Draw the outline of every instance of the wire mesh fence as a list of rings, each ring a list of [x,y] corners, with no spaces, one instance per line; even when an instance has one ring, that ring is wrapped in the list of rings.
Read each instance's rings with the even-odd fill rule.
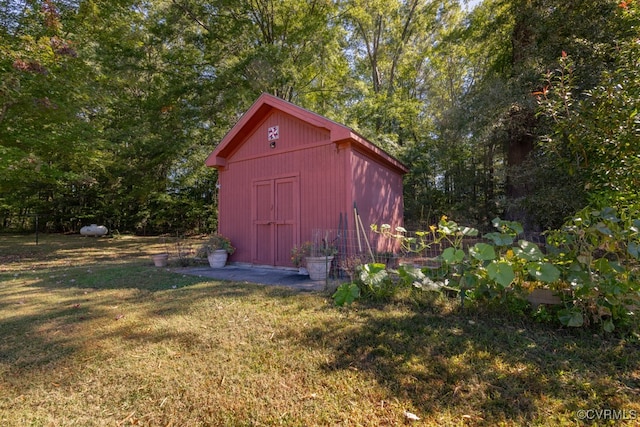
[[[391,268],[395,268],[401,264],[437,269],[441,267],[440,255],[450,244],[445,240],[435,242],[432,235],[412,232],[402,233],[403,239],[370,230],[353,229],[316,229],[312,231],[311,256],[333,256],[330,273],[332,277],[341,279],[346,278],[351,280],[356,272],[358,266],[367,263],[382,263]],[[466,239],[461,243],[465,247],[473,245],[479,239]]]

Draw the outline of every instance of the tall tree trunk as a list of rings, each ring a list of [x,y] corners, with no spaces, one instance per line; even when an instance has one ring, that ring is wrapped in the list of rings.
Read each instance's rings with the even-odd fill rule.
[[[532,191],[531,184],[523,180],[514,180],[514,173],[521,168],[533,150],[535,141],[535,135],[534,131],[537,120],[533,110],[526,107],[514,106],[509,113],[509,121],[508,136],[506,150],[507,169],[506,182],[506,196],[509,201],[514,201],[527,195]],[[509,202],[505,215],[507,219],[519,221],[527,228],[532,225],[530,220],[522,209],[517,208]]]
[[[505,148],[506,156],[507,175],[506,180],[506,196],[508,201],[513,201],[525,196],[530,190],[525,182],[515,182],[513,178],[513,171],[521,167],[533,150],[535,139],[534,132],[537,120],[533,106],[520,103],[513,104],[507,116],[507,130],[508,134]],[[533,27],[536,23],[532,21],[536,14],[534,7],[529,0],[523,0],[516,6],[516,21],[511,35],[512,53],[511,57],[513,73],[517,75],[528,68],[528,59],[531,51],[536,42]],[[525,212],[508,203],[505,215],[508,219],[522,222],[525,227],[530,223]],[[525,83],[522,87],[524,91],[530,90]]]

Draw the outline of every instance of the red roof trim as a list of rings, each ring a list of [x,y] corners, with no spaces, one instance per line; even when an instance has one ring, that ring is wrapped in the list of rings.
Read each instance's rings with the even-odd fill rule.
[[[317,127],[326,129],[330,131],[331,141],[337,144],[343,142],[350,141],[367,154],[373,157],[403,174],[408,172],[407,167],[399,161],[349,128],[317,114],[269,94],[263,93],[224,137],[213,152],[208,157],[205,164],[211,167],[225,167],[228,159],[250,133],[274,108]]]

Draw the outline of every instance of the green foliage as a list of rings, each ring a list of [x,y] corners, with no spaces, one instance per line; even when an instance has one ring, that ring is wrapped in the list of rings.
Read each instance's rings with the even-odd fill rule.
[[[504,288],[508,287],[513,282],[515,278],[515,274],[513,268],[511,264],[503,261],[497,262],[494,259],[487,267],[488,278]]]
[[[353,283],[344,283],[338,287],[336,291],[332,296],[334,300],[336,305],[341,306],[348,305],[352,304],[355,300],[359,298],[361,293],[360,288],[357,284]]]
[[[560,320],[566,325],[574,325],[581,319],[580,325],[601,324],[605,330],[637,322],[635,310],[640,306],[640,260],[636,249],[640,239],[640,220],[629,212],[619,216],[611,207],[598,210],[586,208],[569,220],[563,228],[548,233],[548,241],[557,266],[562,269],[563,289],[570,291],[573,298],[567,302],[567,311],[563,312]]]
[[[0,13],[0,203],[6,224],[19,223],[28,229],[36,213],[50,231],[74,231],[88,222],[101,222],[113,229],[143,233],[186,231],[209,232],[216,228],[216,173],[203,166],[204,159],[259,94],[266,91],[349,125],[412,166],[405,180],[406,223],[431,223],[447,213],[478,227],[506,210],[511,218],[528,217],[526,228],[557,226],[589,197],[593,206],[637,206],[637,158],[638,43],[638,6],[634,3],[573,2],[484,0],[467,15],[459,2],[381,1],[310,2],[301,0],[217,1],[182,0],[169,2],[109,1],[55,2],[36,0],[14,7],[7,3]],[[499,230],[484,236],[500,248],[513,245],[509,233]],[[540,134],[549,134],[527,162],[509,155],[526,153]],[[543,83],[539,75],[554,68],[560,51],[568,52]],[[459,248],[445,256],[461,266]],[[539,116],[533,115],[537,96],[541,103]],[[418,238],[408,246],[415,251],[422,244]]]
[[[235,248],[233,247],[229,238],[225,236],[218,234],[214,234],[207,239],[201,246],[197,252],[197,255],[201,257],[205,257],[211,254],[215,251],[220,250],[225,250],[228,254],[232,254],[235,252]]]
[[[387,270],[386,264],[378,263],[369,263],[356,266],[357,278],[351,283],[346,283],[341,285],[333,296],[336,304],[339,305],[349,304],[360,297],[367,298],[376,301],[388,301],[395,295],[398,290],[398,284],[393,278]]]
[[[299,246],[296,245],[292,248],[290,253],[291,255],[291,260],[292,264],[296,267],[300,267],[305,265],[305,258],[311,254],[311,250],[312,246],[311,242],[306,242]]]
[[[375,224],[370,225],[373,232],[381,234],[384,238],[394,239],[400,243],[403,252],[408,253],[419,253],[434,246],[443,243],[448,244],[450,250],[446,255],[455,258],[461,256],[459,251],[465,238],[477,236],[479,232],[475,228],[463,226],[459,226],[456,222],[448,220],[447,216],[442,216],[437,226],[431,225],[428,231],[419,231],[415,232],[415,237],[407,236],[407,230],[402,227],[396,227],[395,234],[391,229],[390,225],[384,224],[379,227]]]
[[[462,249],[451,247],[444,249],[441,255],[442,260],[443,260],[448,264],[457,264],[462,262],[465,258],[465,253]]]
[[[538,321],[544,323],[550,323],[554,321],[554,316],[551,310],[547,308],[544,304],[540,304],[532,314],[533,318]]]
[[[397,269],[397,273],[400,281],[403,285],[424,291],[441,291],[448,287],[448,280],[438,280],[430,269],[426,268],[422,269],[408,265],[400,265]]]
[[[563,228],[548,232],[548,244],[544,252],[537,244],[521,239],[513,246],[523,229],[519,223],[496,218],[492,222],[497,231],[483,235],[488,241],[475,243],[466,249],[455,237],[457,233],[464,234],[465,228],[446,220],[441,221],[441,228],[431,227],[428,233],[416,232],[415,236],[429,234],[437,240],[438,232],[448,236],[457,245],[445,249],[440,256],[442,267],[436,270],[401,265],[396,272],[401,282],[416,289],[446,291],[451,288],[458,288],[461,296],[476,303],[499,304],[511,310],[521,307],[531,289],[551,287],[561,296],[563,305],[557,312],[557,321],[568,327],[599,326],[604,332],[611,332],[618,328],[637,327],[639,322],[636,313],[640,304],[640,219],[626,215],[621,217],[611,207],[597,211],[586,209],[565,224]],[[403,249],[416,249],[424,246],[420,239],[406,237],[406,230],[401,230],[396,234],[391,233],[388,227],[383,227],[381,233],[389,238],[404,240]],[[390,279],[381,265],[375,268],[368,267],[361,276],[362,281],[376,285]],[[539,309],[533,316],[540,320],[551,320],[554,309],[545,310],[542,314]]]
[[[574,308],[564,308],[558,312],[558,318],[561,323],[565,326],[572,327],[579,327],[584,325],[584,319],[581,310]]]
[[[553,265],[549,263],[545,262],[530,262],[532,263],[527,263],[526,267],[529,274],[532,278],[541,282],[550,283],[556,282],[560,277],[560,270]]]
[[[51,3],[31,2],[18,8],[7,6],[12,12],[0,28],[0,150],[0,202],[7,207],[9,217],[16,214],[31,215],[38,213],[49,222],[69,222],[71,218],[86,215],[86,204],[94,202],[98,178],[104,171],[107,160],[102,156],[103,140],[92,137],[93,130],[87,116],[97,103],[88,95],[95,90],[92,67],[79,51],[81,37],[74,33],[72,23],[62,21],[64,9]]]
[[[485,243],[477,243],[469,249],[469,255],[477,260],[482,261],[491,261],[496,258],[496,254],[493,246],[489,244]]]
[[[395,294],[397,287],[386,269],[386,265],[381,263],[369,263],[358,266],[359,274],[359,279],[356,283],[361,287],[362,295],[377,301],[387,301]]]
[[[547,74],[545,90],[537,92],[540,108],[540,115],[547,120],[550,131],[540,146],[548,156],[557,156],[564,160],[567,169],[575,176],[576,186],[583,186],[588,192],[591,206],[598,208],[610,206],[620,209],[639,209],[640,203],[637,190],[639,184],[637,171],[640,166],[640,146],[637,142],[640,117],[638,110],[638,98],[640,94],[640,73],[639,68],[640,46],[637,42],[637,28],[640,23],[640,10],[637,4],[622,3],[608,10],[612,44],[599,48],[608,60],[600,64],[588,85],[583,84],[580,66],[581,57],[572,51],[563,51],[556,70]]]
[[[77,10],[61,3],[36,1],[15,10],[0,29],[0,48],[3,52],[0,68],[3,84],[0,88],[0,190],[9,218],[39,214],[49,231],[74,231],[88,222],[105,223],[110,228],[144,233],[177,230],[209,231],[214,182],[202,174],[204,158],[194,139],[206,142],[202,135],[198,137],[193,96],[197,89],[186,84],[200,72],[192,68],[194,49],[189,43],[181,43],[166,29],[159,31],[166,16],[159,5],[138,8],[133,2],[82,2]]]
[[[544,255],[537,244],[523,240],[518,241],[518,247],[513,247],[514,254],[518,257],[526,261],[532,262],[539,261],[543,259]]]

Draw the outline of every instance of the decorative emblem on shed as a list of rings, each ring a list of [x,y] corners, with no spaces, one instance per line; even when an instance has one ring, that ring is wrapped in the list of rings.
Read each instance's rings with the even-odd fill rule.
[[[268,130],[267,135],[268,133],[268,141],[273,141],[279,139],[279,126],[272,126],[274,127],[269,127]]]

